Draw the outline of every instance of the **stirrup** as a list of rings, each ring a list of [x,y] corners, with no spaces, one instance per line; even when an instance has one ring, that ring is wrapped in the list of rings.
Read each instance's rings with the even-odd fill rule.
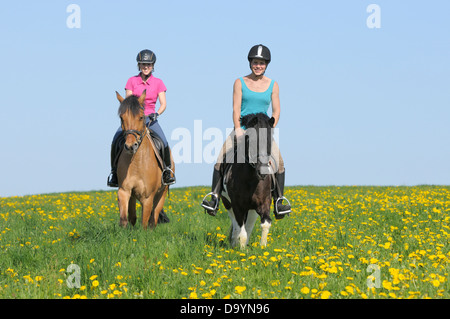
[[[286,200],[290,208],[291,206],[291,205],[289,201],[286,197],[282,196],[281,195],[276,201],[274,209],[276,214],[281,215],[289,214],[291,213],[291,209],[284,211],[279,212],[278,209],[278,203],[281,201]]]
[[[176,178],[174,172],[168,167],[166,167],[163,171],[161,177],[161,181],[164,186],[172,185],[176,183]],[[172,174],[174,179],[173,182],[166,183],[164,180],[164,174],[167,170],[168,171]]]
[[[203,208],[209,211],[216,211],[218,208],[219,203],[219,199],[216,193],[210,192],[203,198],[201,205]],[[210,195],[216,199],[216,204],[214,208],[211,207],[204,204],[205,201],[208,196],[210,196]]]

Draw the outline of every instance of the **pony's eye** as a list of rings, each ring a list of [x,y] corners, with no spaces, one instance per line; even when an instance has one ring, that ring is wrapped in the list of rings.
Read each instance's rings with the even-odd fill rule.
[[[144,120],[144,116],[142,116],[141,115],[140,120]]]

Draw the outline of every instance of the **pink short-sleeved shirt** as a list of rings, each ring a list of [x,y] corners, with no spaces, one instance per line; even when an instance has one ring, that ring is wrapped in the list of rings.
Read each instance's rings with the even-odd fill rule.
[[[130,78],[129,78],[124,89],[133,91],[133,95],[140,96],[145,89],[146,91],[146,96],[144,104],[145,110],[145,116],[156,112],[155,109],[156,102],[158,98],[158,94],[167,90],[166,87],[161,79],[157,78],[152,75],[144,82],[139,74]]]

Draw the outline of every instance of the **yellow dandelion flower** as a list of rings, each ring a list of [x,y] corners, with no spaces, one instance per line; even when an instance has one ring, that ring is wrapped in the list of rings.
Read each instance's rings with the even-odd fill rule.
[[[189,298],[192,299],[198,299],[197,293],[194,291],[190,293]]]
[[[246,287],[244,286],[236,286],[235,288],[235,292],[240,295],[246,290]]]
[[[306,287],[303,287],[300,291],[302,292],[300,293],[307,294],[311,291],[310,290],[309,288],[305,286]]]
[[[431,282],[434,287],[439,287],[440,283],[440,281],[436,279],[432,281]]]
[[[323,299],[327,299],[332,295],[331,292],[327,291],[322,291],[320,294],[320,298]]]

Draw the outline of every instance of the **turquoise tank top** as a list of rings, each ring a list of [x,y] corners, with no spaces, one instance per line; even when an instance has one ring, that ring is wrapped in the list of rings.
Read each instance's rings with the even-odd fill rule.
[[[241,117],[249,114],[262,113],[267,113],[272,100],[272,89],[273,91],[274,80],[272,80],[269,87],[266,91],[262,92],[255,92],[250,90],[246,85],[243,79],[244,78],[240,78],[242,85],[242,92],[241,113]]]

